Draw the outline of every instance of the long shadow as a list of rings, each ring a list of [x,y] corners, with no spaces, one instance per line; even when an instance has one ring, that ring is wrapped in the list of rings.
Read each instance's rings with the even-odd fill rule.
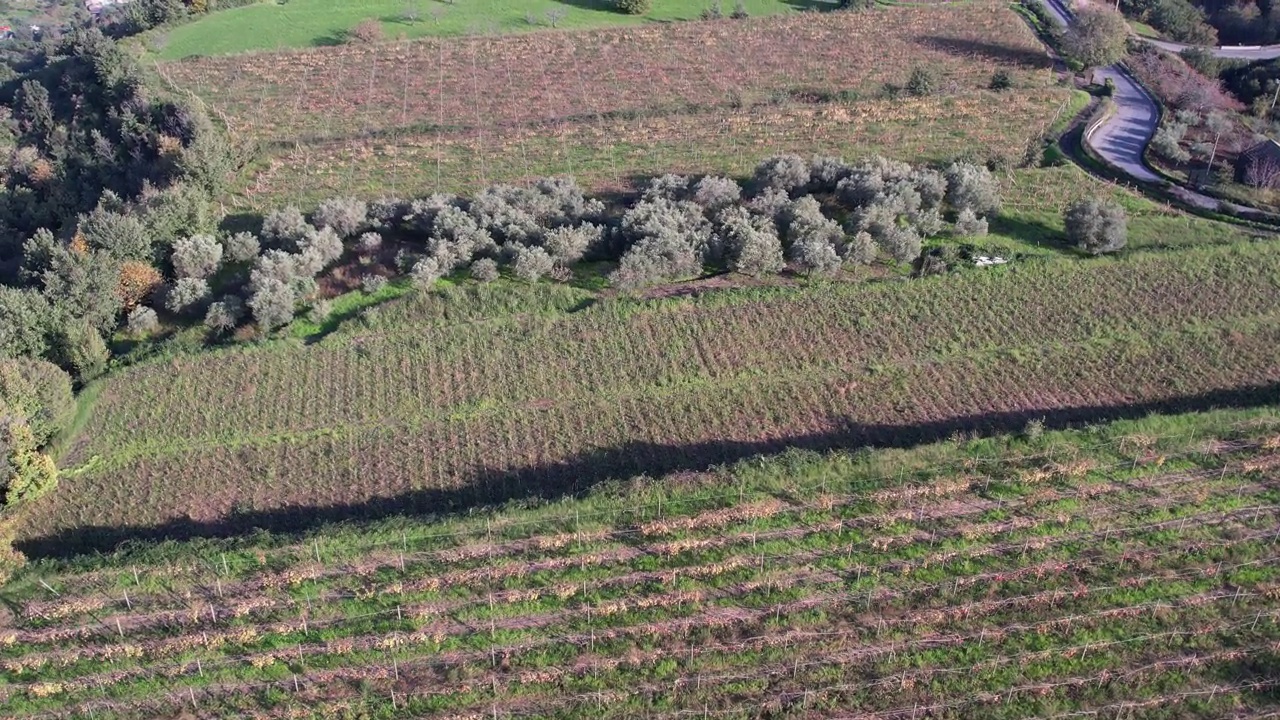
[[[614,0],[556,0],[562,4],[578,8],[615,14],[619,14],[615,4]],[[839,8],[838,0],[783,0],[783,4],[797,10],[813,11],[818,10],[834,10]],[[716,0],[688,0],[693,8],[700,10],[713,5]],[[735,4],[734,0],[720,0],[721,11],[727,16],[734,8]]]
[[[622,14],[617,8],[614,0],[556,0],[561,4],[583,9],[604,12],[614,14]]]
[[[941,440],[960,432],[999,433],[1019,431],[1033,418],[1043,419],[1046,428],[1061,428],[1078,424],[1141,417],[1158,412],[1191,412],[1223,407],[1246,407],[1272,404],[1280,400],[1280,382],[1175,398],[1166,401],[1107,406],[1090,406],[970,415],[913,425],[849,424],[830,432],[754,442],[717,441],[681,445],[634,442],[581,454],[563,462],[522,468],[516,471],[482,470],[468,487],[446,490],[421,490],[355,504],[331,506],[300,506],[237,514],[216,522],[177,520],[157,526],[80,527],[15,543],[16,548],[32,558],[64,558],[87,552],[109,552],[127,540],[185,539],[244,535],[259,529],[275,533],[296,533],[334,522],[372,520],[400,516],[437,517],[517,500],[546,500],[583,493],[610,479],[698,470],[795,447],[820,451],[870,446],[902,448]]]
[[[1067,245],[1062,233],[1040,222],[1001,215],[997,215],[988,219],[990,231],[994,234],[1018,238],[1036,246],[1052,250],[1069,255],[1075,255],[1074,251]]]
[[[1012,47],[965,38],[930,35],[917,38],[916,42],[921,45],[959,57],[966,58],[976,56],[993,61],[1020,65],[1025,67],[1038,69],[1051,67],[1052,63],[1050,57],[1042,51],[1025,48]]]

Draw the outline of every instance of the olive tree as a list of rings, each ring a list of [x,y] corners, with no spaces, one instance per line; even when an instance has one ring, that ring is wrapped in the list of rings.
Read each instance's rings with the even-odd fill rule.
[[[165,308],[178,315],[200,310],[210,291],[207,281],[201,278],[189,277],[184,277],[178,279],[167,292],[165,299]]]
[[[1094,255],[1119,251],[1127,244],[1127,220],[1125,210],[1119,204],[1094,198],[1089,198],[1078,201],[1067,208],[1064,214],[1064,223],[1068,240],[1079,249]]]
[[[205,326],[215,333],[225,333],[235,328],[243,316],[245,309],[243,302],[239,296],[229,295],[221,298],[209,306],[204,319]]]
[[[199,234],[179,239],[174,243],[171,261],[177,276],[181,278],[206,278],[214,274],[221,265],[224,248],[212,235]]]
[[[785,265],[782,246],[775,223],[768,218],[750,213],[742,207],[732,207],[723,211],[717,219],[719,224],[719,233],[723,240],[728,268],[732,271],[754,276],[781,271]]]
[[[127,330],[134,336],[143,337],[154,333],[159,327],[159,320],[154,309],[144,306],[138,306],[127,314]]]
[[[980,216],[990,215],[998,212],[1000,205],[1000,192],[999,183],[987,167],[973,164],[957,162],[952,164],[946,171],[947,190],[946,199],[957,212],[967,209]]]
[[[223,242],[226,256],[234,262],[249,262],[256,258],[260,251],[260,243],[256,235],[246,232],[240,232],[226,238]]]
[[[772,188],[792,193],[805,189],[810,183],[810,165],[801,157],[794,155],[780,155],[765,159],[754,170],[752,185],[757,192]]]
[[[517,248],[512,266],[512,270],[516,277],[530,283],[535,283],[543,276],[551,272],[555,266],[555,262],[545,249],[538,247],[522,247]]]
[[[1075,13],[1075,21],[1065,29],[1062,38],[1062,46],[1068,57],[1077,61],[1087,68],[1100,67],[1115,63],[1126,55],[1130,28],[1121,13],[1104,6],[1091,5],[1078,8]]]
[[[313,216],[313,223],[320,228],[332,228],[340,238],[350,237],[361,231],[367,225],[368,207],[366,203],[357,199],[348,197],[326,199],[322,201]]]

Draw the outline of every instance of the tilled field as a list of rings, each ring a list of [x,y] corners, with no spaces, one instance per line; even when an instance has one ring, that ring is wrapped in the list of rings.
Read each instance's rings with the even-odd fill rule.
[[[1199,407],[1259,400],[1280,380],[1275,289],[1280,253],[1258,244],[1131,256],[1122,261],[1035,261],[988,273],[973,272],[929,280],[748,290],[644,303],[612,298],[547,313],[468,318],[464,300],[425,296],[382,310],[378,325],[351,329],[310,347],[282,345],[181,358],[124,370],[105,385],[76,442],[65,452],[58,490],[29,507],[22,542],[38,554],[47,540],[114,544],[112,533],[157,527],[172,532],[209,530],[227,517],[282,528],[322,517],[374,516],[395,510],[437,511],[515,499],[578,492],[611,477],[694,469],[782,448],[914,443],[965,429],[1017,429],[1030,417],[1080,421],[1165,407]]]
[[[673,171],[740,172],[767,155],[784,151],[862,155],[878,150],[917,160],[938,160],[969,151],[1021,158],[1029,142],[1062,112],[1071,93],[1053,85],[1046,51],[1023,22],[1002,3],[972,2],[954,6],[897,7],[868,13],[805,13],[740,21],[688,22],[610,30],[441,39],[189,60],[163,64],[156,69],[169,85],[209,103],[239,139],[266,143],[268,156],[243,191],[248,202],[266,204],[285,199],[310,203],[329,194],[377,195],[476,190],[489,184],[557,174],[575,174],[588,187],[623,186],[634,176]],[[932,68],[936,78],[926,97],[914,98],[902,90],[913,68]],[[1010,71],[1016,87],[1001,93],[987,90],[994,71]]]
[[[1224,438],[1200,436],[1079,439],[1022,455],[963,459],[949,466],[868,477],[846,459],[798,459],[769,467],[806,479],[780,494],[743,472],[711,479],[667,478],[661,497],[618,502],[609,512],[504,512],[465,526],[410,526],[397,538],[368,545],[324,538],[282,547],[173,548],[131,558],[97,560],[29,573],[13,596],[16,617],[0,635],[1,697],[16,717],[149,717],[178,715],[300,718],[354,715],[436,717],[922,717],[1056,717],[1082,713],[1118,717],[1261,717],[1276,710],[1274,669],[1280,641],[1280,546],[1276,545],[1280,436],[1258,424]]]

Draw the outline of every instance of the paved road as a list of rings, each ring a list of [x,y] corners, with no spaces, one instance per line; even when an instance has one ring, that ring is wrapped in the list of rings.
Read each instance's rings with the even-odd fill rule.
[[[1280,57],[1280,45],[1272,45],[1270,46],[1222,46],[1209,48],[1214,57],[1230,59],[1259,60],[1266,60]],[[1145,41],[1169,52],[1177,53],[1195,46],[1175,42],[1145,38]]]
[[[1162,181],[1160,177],[1150,170],[1143,158],[1144,150],[1157,129],[1159,114],[1155,101],[1137,81],[1121,66],[1114,65],[1095,70],[1095,77],[1103,81],[1108,78],[1114,83],[1115,91],[1112,97],[1116,111],[1083,140],[1108,163],[1139,181]],[[1189,204],[1208,209],[1217,209],[1220,204],[1217,199],[1174,185],[1168,190]],[[1063,0],[1044,0],[1045,7],[1065,26],[1071,24],[1072,16],[1063,4]],[[1265,49],[1280,56],[1280,48]],[[1217,48],[1214,53],[1234,50]]]

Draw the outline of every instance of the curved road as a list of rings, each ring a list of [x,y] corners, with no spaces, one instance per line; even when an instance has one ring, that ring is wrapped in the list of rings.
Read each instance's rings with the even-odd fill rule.
[[[1113,65],[1095,70],[1095,76],[1114,82],[1115,91],[1112,97],[1116,111],[1084,139],[1106,162],[1138,180],[1152,182],[1163,182],[1161,178],[1148,168],[1143,158],[1144,150],[1156,131],[1159,120],[1159,112],[1155,101],[1137,81],[1121,65]],[[1224,47],[1212,49],[1214,56],[1228,58],[1267,59],[1280,57],[1280,46],[1252,47]],[[1206,209],[1216,209],[1220,204],[1219,200],[1175,185],[1170,190],[1186,202]],[[1071,25],[1072,14],[1063,4],[1063,0],[1043,0],[1045,6],[1064,26]],[[1176,52],[1189,46],[1162,41],[1150,41],[1159,47]],[[1230,206],[1238,211],[1248,209]]]
[[[1271,45],[1269,46],[1221,46],[1208,48],[1214,57],[1229,59],[1256,60],[1266,60],[1280,57],[1280,45]],[[1169,52],[1176,53],[1200,46],[1196,46],[1175,42],[1145,38],[1146,42]]]

